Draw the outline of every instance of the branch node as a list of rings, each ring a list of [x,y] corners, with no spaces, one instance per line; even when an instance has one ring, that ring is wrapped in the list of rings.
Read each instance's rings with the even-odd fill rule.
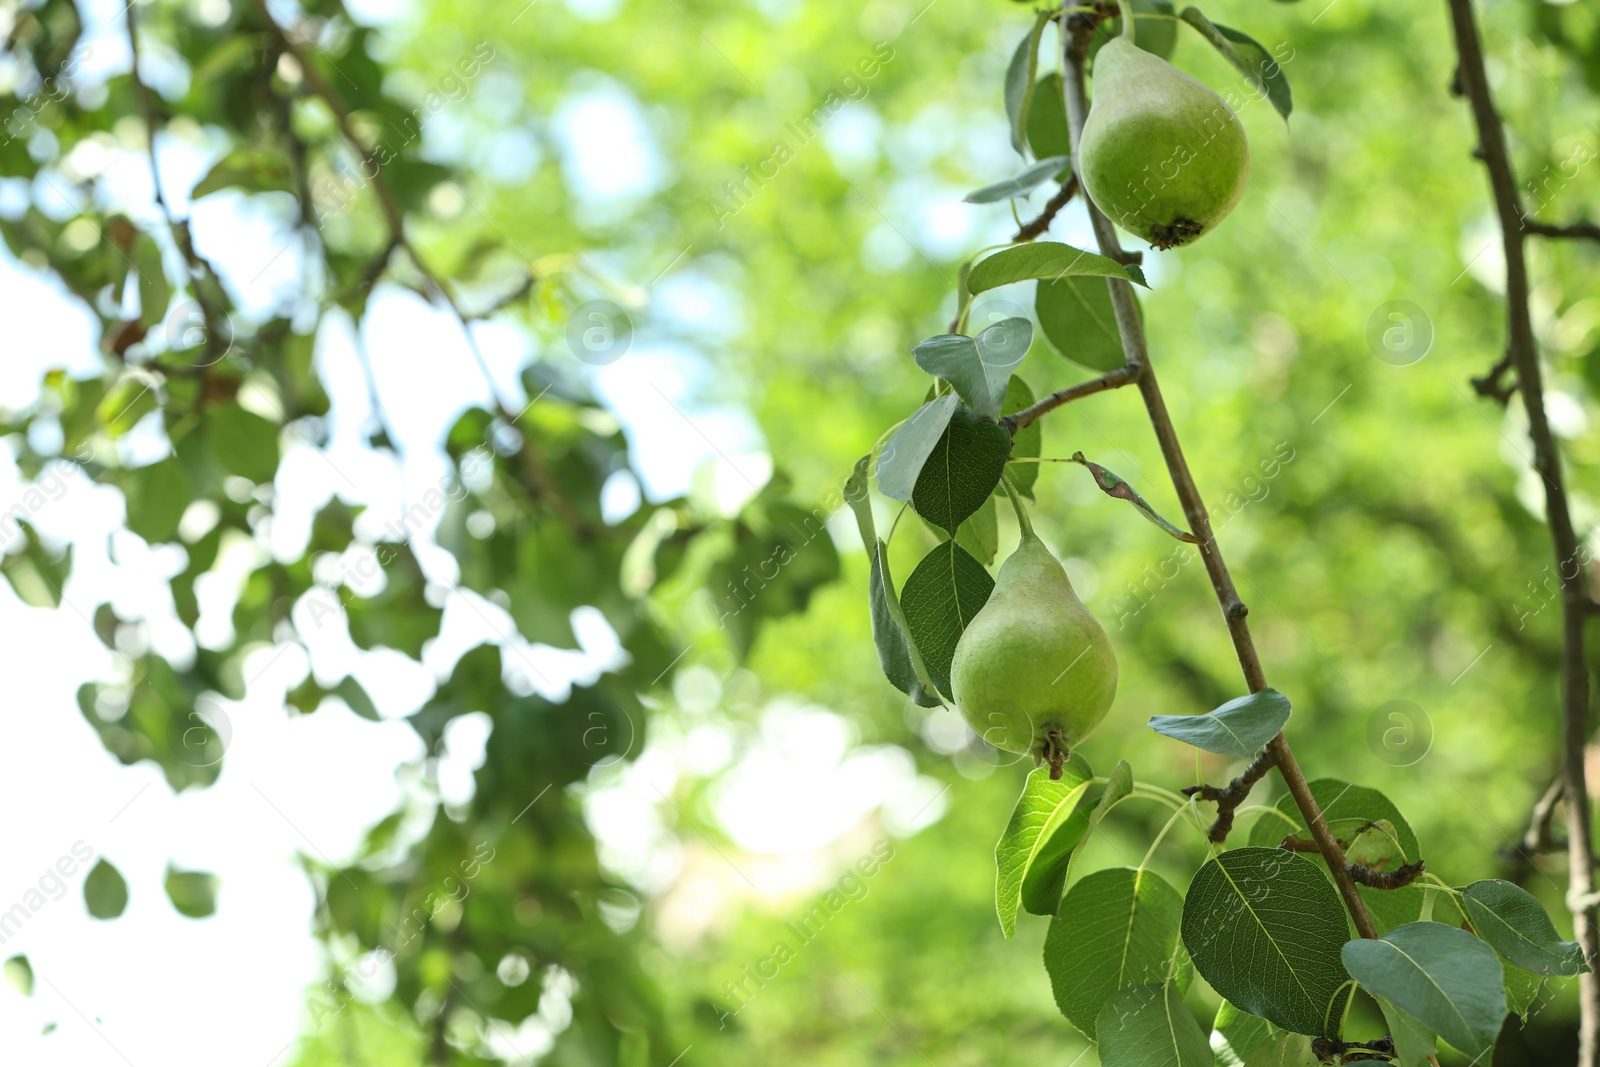
[[[1402,888],[1412,884],[1425,868],[1424,860],[1419,860],[1391,871],[1377,871],[1359,864],[1351,863],[1346,866],[1352,879],[1359,884],[1375,889],[1390,890]]]

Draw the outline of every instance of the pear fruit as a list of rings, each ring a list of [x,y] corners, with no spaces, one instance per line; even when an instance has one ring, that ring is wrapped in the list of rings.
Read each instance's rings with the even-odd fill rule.
[[[1117,662],[1108,636],[1075,594],[1064,568],[1036,536],[1026,532],[1016,550],[1002,565],[989,600],[971,620],[956,645],[951,670],[951,689],[956,705],[973,730],[995,747],[1050,762],[1054,778],[1072,747],[1088,736],[1110,710],[1117,684]]]
[[[1244,129],[1233,109],[1212,90],[1120,35],[1103,46],[1095,57],[1092,103],[1081,134],[1078,161],[1080,181],[1091,199],[1113,222],[1162,249],[1185,245],[1209,231],[1229,213],[1243,195],[1249,177],[1249,149]]]

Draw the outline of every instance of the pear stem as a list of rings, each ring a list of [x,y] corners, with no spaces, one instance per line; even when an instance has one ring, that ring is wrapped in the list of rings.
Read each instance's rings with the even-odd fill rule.
[[[1132,6],[1131,0],[1117,0],[1121,25],[1120,35],[1126,38],[1129,44],[1136,44],[1135,18]]]
[[[1126,283],[1111,278],[1108,283],[1124,352],[1138,355],[1143,370],[1136,381],[1172,482],[1200,548],[1201,555],[1228,628],[1244,678],[1252,693],[1267,687],[1264,671],[1246,620],[1247,609],[1239,597],[1211,527],[1209,511],[1195,483],[1150,361],[1142,324],[1134,310],[1131,290]],[[1350,873],[1347,860],[1335,840],[1282,731],[1269,742],[1260,758],[1277,766],[1337,886],[1358,933],[1366,939],[1378,937],[1371,917]],[[1088,110],[1084,68],[1093,27],[1082,19],[1072,19],[1070,31],[1062,34],[1065,69],[1063,85],[1074,167],[1080,164],[1078,147]],[[1114,226],[1090,201],[1086,204],[1101,253],[1115,259],[1123,254]],[[1124,19],[1125,34],[1132,24],[1130,0],[1118,0]]]
[[[1020,494],[1007,474],[1003,474],[1001,481],[1016,515],[1018,523],[1024,539],[1035,537],[1032,523]]]

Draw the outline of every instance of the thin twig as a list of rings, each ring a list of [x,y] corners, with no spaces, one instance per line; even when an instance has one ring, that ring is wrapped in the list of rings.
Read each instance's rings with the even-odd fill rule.
[[[1123,367],[1091,380],[1060,390],[1045,397],[1028,407],[1005,417],[999,421],[1013,435],[1055,409],[1073,401],[1136,382],[1142,373],[1142,368],[1136,364],[1130,363]]]
[[[1266,688],[1265,675],[1246,621],[1246,613],[1212,532],[1208,510],[1190,472],[1149,358],[1146,341],[1129,282],[1117,279],[1107,280],[1122,342],[1130,363],[1144,368],[1137,382],[1170,476],[1200,550],[1234,644],[1236,655],[1251,693]],[[1368,911],[1348,871],[1347,864],[1298,765],[1283,732],[1267,744],[1266,753],[1279,770],[1328,867],[1359,934],[1369,939],[1377,936]],[[1070,18],[1069,32],[1062,35],[1066,72],[1063,83],[1075,165],[1078,158],[1077,146],[1088,109],[1084,70],[1087,49],[1093,29],[1089,20]],[[1090,202],[1089,215],[1102,253],[1114,257],[1122,252],[1113,224]]]
[[[1555,238],[1586,239],[1600,241],[1600,225],[1584,220],[1577,221],[1564,225],[1545,223],[1527,219],[1522,219],[1522,227],[1525,233]]]
[[[1510,398],[1516,391],[1519,383],[1513,378],[1510,382],[1505,381],[1505,375],[1513,369],[1514,359],[1512,352],[1508,350],[1498,363],[1482,376],[1470,378],[1470,383],[1478,395],[1495,400],[1503,406],[1508,404]]]
[[[1478,154],[1487,169],[1502,232],[1506,276],[1507,348],[1513,358],[1534,449],[1533,465],[1544,485],[1545,506],[1562,592],[1563,650],[1561,680],[1562,752],[1568,828],[1569,864],[1568,906],[1574,912],[1574,931],[1590,969],[1580,977],[1580,1043],[1578,1063],[1583,1067],[1600,1067],[1600,986],[1594,969],[1600,966],[1600,936],[1594,890],[1594,853],[1585,760],[1588,737],[1589,676],[1585,656],[1585,625],[1592,603],[1583,583],[1583,568],[1571,565],[1578,559],[1579,542],[1570,513],[1560,456],[1545,408],[1541,367],[1531,322],[1523,213],[1501,119],[1496,113],[1471,0],[1448,0],[1459,63],[1457,81],[1470,103],[1480,141]]]
[[[1075,172],[1061,183],[1060,189],[1046,203],[1040,215],[1020,227],[1012,239],[1013,243],[1032,241],[1045,233],[1056,216],[1071,200],[1078,190],[1078,181]]]
[[[1234,823],[1236,809],[1244,802],[1253,787],[1274,765],[1273,756],[1264,748],[1241,774],[1233,779],[1228,786],[1219,788],[1206,785],[1191,786],[1181,791],[1190,797],[1198,794],[1202,800],[1216,802],[1217,814],[1208,834],[1208,839],[1216,844],[1224,842]]]

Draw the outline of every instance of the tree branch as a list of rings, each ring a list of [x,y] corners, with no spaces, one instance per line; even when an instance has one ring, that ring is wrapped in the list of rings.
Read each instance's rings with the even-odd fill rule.
[[[1600,225],[1588,221],[1582,220],[1563,225],[1544,223],[1528,219],[1522,219],[1522,227],[1525,233],[1555,238],[1586,239],[1600,241]]]
[[[1594,853],[1585,761],[1588,730],[1589,679],[1583,639],[1591,601],[1583,585],[1583,568],[1569,565],[1578,559],[1579,544],[1569,509],[1561,461],[1545,410],[1541,367],[1531,323],[1528,280],[1524,245],[1525,223],[1501,120],[1495,110],[1471,0],[1447,0],[1459,59],[1457,80],[1471,107],[1480,142],[1478,154],[1487,170],[1502,233],[1506,268],[1507,348],[1515,367],[1534,449],[1534,466],[1544,484],[1546,514],[1561,583],[1563,648],[1561,680],[1562,752],[1569,849],[1568,905],[1574,912],[1575,936],[1591,969],[1580,977],[1580,1066],[1600,1066],[1600,986],[1594,969],[1600,965],[1600,938],[1594,890]],[[1525,224],[1535,233],[1542,224]]]
[[[1267,749],[1263,749],[1241,774],[1233,779],[1227,787],[1218,788],[1207,785],[1190,786],[1181,791],[1188,796],[1199,795],[1202,800],[1216,802],[1217,814],[1208,834],[1208,839],[1216,843],[1222,843],[1232,829],[1236,810],[1248,796],[1252,788],[1274,765],[1274,758]],[[1318,847],[1312,842],[1311,851]]]
[[[1028,407],[1001,419],[1000,423],[1012,434],[1030,425],[1049,412],[1076,400],[1137,382],[1144,370],[1141,366],[1131,363],[1123,367],[1086,382],[1060,390],[1045,397]]]
[[[1021,226],[1011,240],[1015,243],[1031,241],[1044,234],[1058,213],[1067,205],[1078,190],[1078,180],[1075,173],[1069,176],[1045,205],[1043,210],[1036,218]]]
[[[1251,693],[1266,688],[1265,675],[1246,620],[1247,611],[1239,597],[1211,529],[1209,513],[1192,476],[1149,360],[1148,348],[1130,284],[1120,279],[1107,279],[1122,343],[1130,364],[1143,367],[1138,386],[1174,486],[1200,551],[1234,644],[1236,655]],[[1340,850],[1282,732],[1267,744],[1264,755],[1277,766],[1324,859],[1360,936],[1374,939],[1377,933]],[[1093,26],[1091,21],[1073,16],[1062,39],[1066,69],[1063,82],[1075,167],[1078,161],[1077,146],[1088,110],[1084,65]],[[1123,254],[1113,224],[1090,202],[1087,208],[1101,252],[1114,258]]]

